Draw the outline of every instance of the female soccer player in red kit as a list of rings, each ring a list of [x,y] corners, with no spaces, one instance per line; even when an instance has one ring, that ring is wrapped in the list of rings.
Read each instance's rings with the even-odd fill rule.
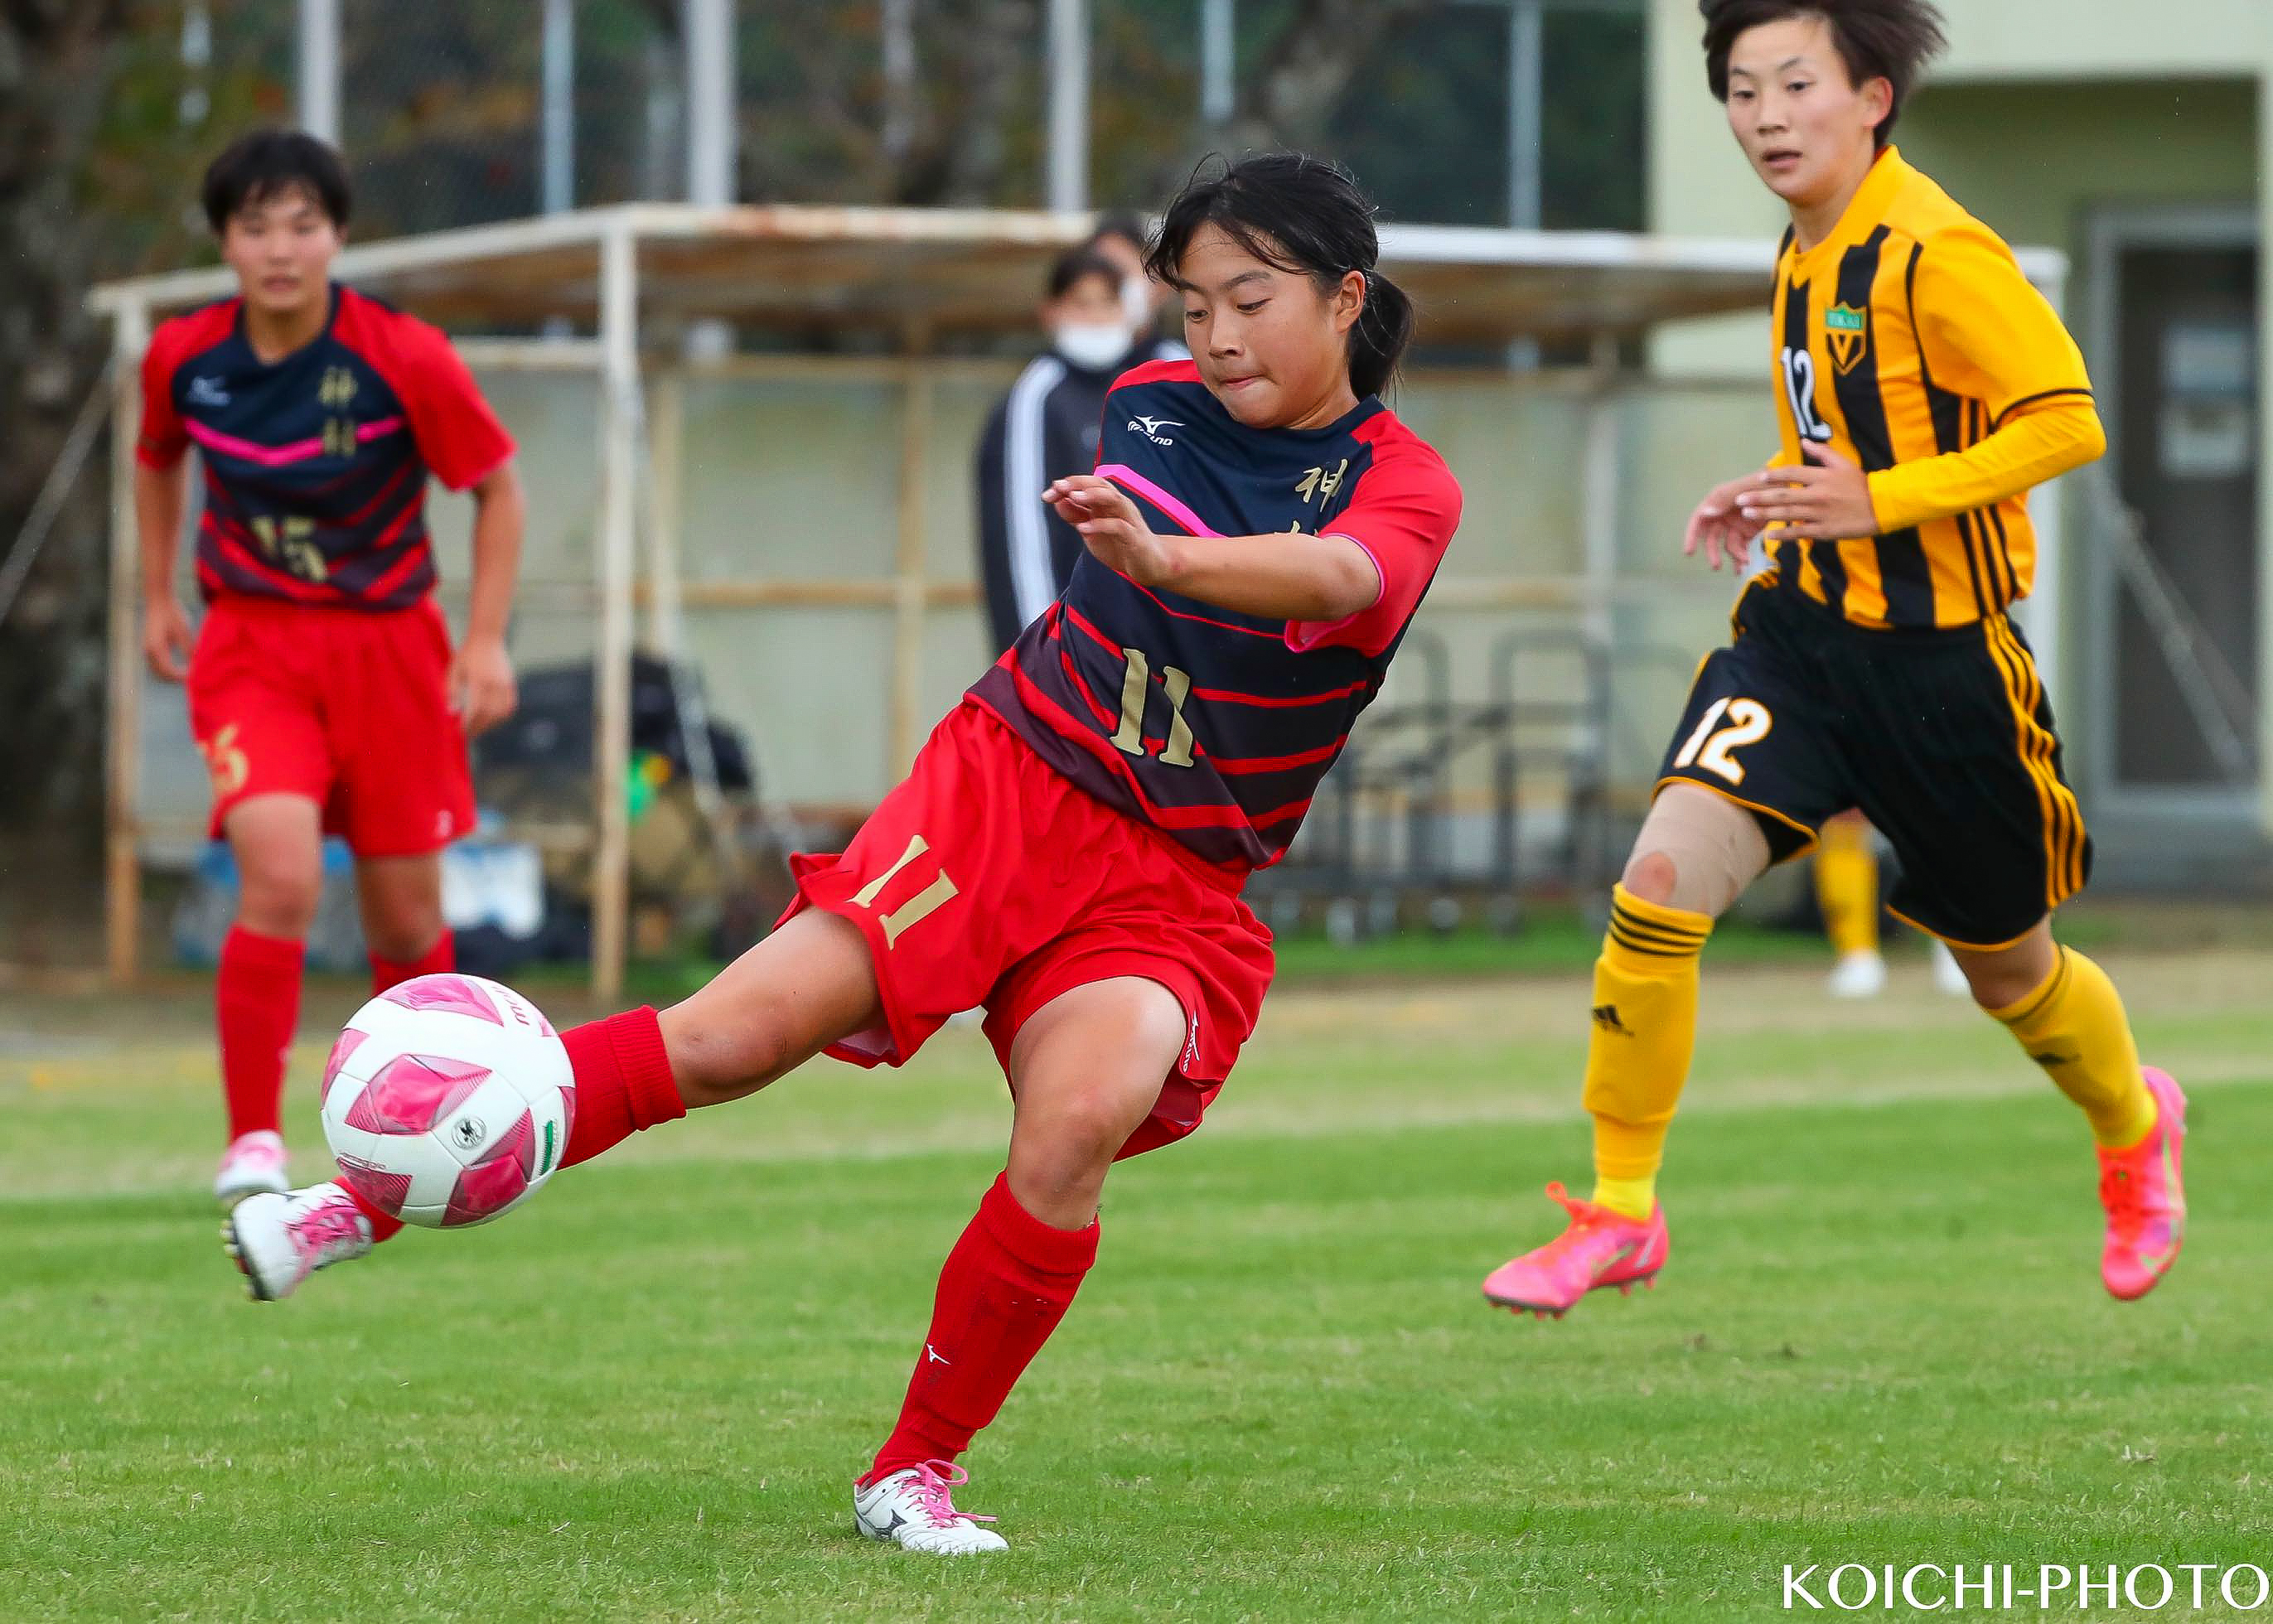
[[[1066,1312],[1098,1252],[1099,1194],[1113,1161],[1173,1142],[1196,1128],[1252,1028],[1273,967],[1270,935],[1238,898],[1246,875],[1282,856],[1357,715],[1371,699],[1455,529],[1460,492],[1441,460],[1379,400],[1412,330],[1409,301],[1377,272],[1372,210],[1347,174],[1314,158],[1254,156],[1189,185],[1170,206],[1149,262],[1182,296],[1191,359],[1141,364],[1108,393],[1096,473],[1057,481],[1046,496],[1087,545],[1064,594],[969,691],[842,856],[797,859],[798,897],[777,930],[688,1000],[660,1014],[645,1008],[566,1032],[578,1103],[564,1164],[589,1159],[631,1133],[757,1090],[823,1051],[865,1064],[903,1062],[955,1012],[979,1006],[1016,1099],[1008,1163],[949,1258],[899,1420],[854,1492],[857,1527],[869,1538],[941,1553],[1002,1549],[1001,1538],[952,1506],[953,1460],[987,1424]],[[318,1268],[369,1250],[371,1216],[337,1184],[238,1207],[231,1244],[256,1297],[282,1297]]]
[[[136,484],[148,664],[161,679],[187,680],[191,726],[213,780],[212,835],[229,840],[241,879],[240,910],[221,951],[216,1007],[230,1139],[214,1186],[223,1205],[288,1187],[279,1116],[287,1050],[297,1023],[304,936],[319,905],[323,834],[341,833],[352,847],[375,990],[454,966],[441,909],[439,849],[473,825],[466,737],[511,714],[516,691],[504,642],[525,512],[510,440],[440,332],[329,280],[350,210],[349,189],[338,153],[311,135],[271,130],[244,137],[207,168],[201,198],[239,295],[161,324],[146,351]],[[475,496],[474,576],[467,636],[454,655],[431,592],[436,578],[423,512],[428,474]],[[206,612],[195,640],[174,591],[174,560],[184,509],[185,450],[199,446],[205,485],[195,567]]]

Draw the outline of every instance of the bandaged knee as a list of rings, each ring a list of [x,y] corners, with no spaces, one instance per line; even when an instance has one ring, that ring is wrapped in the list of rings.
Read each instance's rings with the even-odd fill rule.
[[[1663,888],[1650,882],[1663,872],[1654,858],[1671,866],[1670,894],[1650,899],[1670,908],[1717,919],[1768,865],[1771,855],[1767,837],[1752,813],[1707,790],[1677,783],[1667,786],[1655,799],[1636,842],[1624,879],[1626,887],[1640,895]]]

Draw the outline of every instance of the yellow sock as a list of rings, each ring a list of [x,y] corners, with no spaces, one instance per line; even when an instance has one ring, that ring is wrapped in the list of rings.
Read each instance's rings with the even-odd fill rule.
[[[1621,886],[1615,888],[1611,922],[1594,975],[1594,1021],[1582,1100],[1594,1119],[1595,1201],[1635,1219],[1647,1219],[1655,1205],[1654,1183],[1667,1133],[1686,1077],[1694,1044],[1699,986],[1699,956],[1714,924],[1710,917],[1641,901]]]
[[[1850,819],[1842,818],[1828,821],[1820,831],[1820,846],[1814,863],[1816,890],[1828,941],[1837,956],[1879,950],[1878,863],[1868,827]]]
[[[2154,1127],[2157,1108],[2142,1079],[2136,1047],[2119,995],[2104,971],[2086,956],[2063,947],[2045,983],[2013,1007],[1990,1012],[2008,1027],[2025,1051],[2088,1116],[2096,1140],[2105,1148],[2122,1149],[2138,1143]]]

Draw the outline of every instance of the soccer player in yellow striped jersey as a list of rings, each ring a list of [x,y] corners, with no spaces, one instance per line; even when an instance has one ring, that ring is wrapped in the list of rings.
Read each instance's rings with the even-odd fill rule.
[[[1866,628],[1961,626],[1996,614],[2029,593],[2037,558],[2026,496],[2031,487],[2097,456],[2105,447],[2082,356],[2055,313],[2024,277],[2004,242],[1889,146],[1881,152],[1839,214],[1804,235],[1796,215],[1779,255],[1773,312],[1782,446],[1770,466],[1805,468],[1796,494],[1739,483],[1735,493],[1754,515],[1780,520],[1764,537],[1770,561],[1800,591]],[[1789,527],[1832,517],[1866,528],[1855,535],[1812,535]],[[1772,167],[1794,161],[1772,126],[1763,154]],[[1758,94],[1732,77],[1735,104]]]
[[[2104,1284],[2118,1298],[2143,1296],[2171,1266],[2183,1239],[2184,1095],[2167,1074],[2142,1066],[2120,998],[2100,967],[2052,939],[2052,915],[2088,878],[2091,845],[2061,767],[2061,745],[2028,642],[2006,612],[2031,588],[2037,558],[2029,490],[2102,454],[2105,445],[2079,349],[1997,236],[1902,157],[1889,139],[1905,96],[1942,41],[1940,15],[1928,0],[1700,0],[1708,82],[1747,161],[1791,215],[1777,261],[1770,342],[1782,446],[1771,462],[1710,490],[1692,514],[1684,550],[1742,566],[1757,541],[1770,561],[1739,593],[1729,645],[1707,656],[1669,742],[1654,801],[1622,877],[1594,979],[1584,1102],[1595,1124],[1595,1183],[1588,1200],[1548,1186],[1566,1214],[1564,1232],[1489,1276],[1484,1293],[1506,1307],[1558,1316],[1592,1290],[1654,1280],[1670,1248],[1656,1174],[1693,1049],[1700,953],[1717,917],[1767,865],[1814,849],[1825,823],[1854,808],[1882,831],[1902,862],[1891,909],[1948,944],[1977,1001],[2082,1111],[2097,1148]]]

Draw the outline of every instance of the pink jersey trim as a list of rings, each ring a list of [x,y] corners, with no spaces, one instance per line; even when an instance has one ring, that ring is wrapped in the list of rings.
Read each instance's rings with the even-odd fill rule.
[[[1126,465],[1102,465],[1096,469],[1097,475],[1115,482],[1148,500],[1192,535],[1215,538],[1220,535],[1205,524],[1194,511],[1172,494]]]
[[[278,447],[265,447],[253,442],[221,433],[195,420],[186,420],[184,425],[188,434],[206,448],[273,468],[323,453],[325,445],[320,438],[312,438]],[[367,442],[401,430],[404,424],[403,417],[396,415],[357,425],[357,442]]]

